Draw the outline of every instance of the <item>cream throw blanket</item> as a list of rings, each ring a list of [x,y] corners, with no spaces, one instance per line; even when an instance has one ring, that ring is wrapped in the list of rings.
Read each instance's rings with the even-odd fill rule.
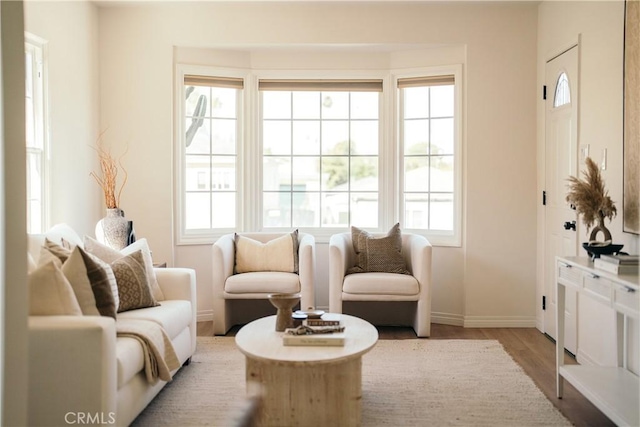
[[[122,337],[129,337],[138,340],[142,346],[144,357],[144,368],[147,380],[152,384],[156,384],[158,380],[171,381],[172,377],[171,372],[179,367],[180,364],[171,341],[164,330],[160,325],[153,321],[141,319],[121,319],[117,320],[116,324],[117,336]]]

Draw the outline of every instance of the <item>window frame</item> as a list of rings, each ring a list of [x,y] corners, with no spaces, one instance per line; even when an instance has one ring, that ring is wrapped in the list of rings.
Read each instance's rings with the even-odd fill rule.
[[[35,107],[38,111],[34,116],[34,123],[36,130],[35,138],[41,139],[42,148],[28,147],[25,140],[26,157],[28,162],[29,154],[39,154],[41,165],[40,185],[41,189],[40,230],[30,230],[29,206],[27,209],[27,228],[30,233],[43,233],[50,227],[51,173],[50,140],[49,102],[48,89],[48,42],[44,39],[25,31],[25,53],[30,50],[35,56],[32,62],[34,66],[33,70],[40,73],[40,78],[34,78],[33,95]],[[25,201],[29,204],[29,198]],[[29,180],[27,176],[27,185]]]
[[[291,227],[275,228],[264,228],[262,224],[263,213],[262,208],[262,123],[261,96],[258,86],[259,80],[268,79],[282,80],[293,79],[382,79],[384,88],[380,95],[378,173],[379,185],[378,228],[367,228],[373,232],[385,232],[399,221],[403,227],[404,209],[402,205],[403,195],[403,149],[400,131],[400,96],[396,81],[401,78],[455,75],[454,132],[454,229],[451,233],[420,229],[403,229],[408,232],[424,235],[435,246],[461,247],[462,243],[463,191],[463,121],[463,64],[404,69],[366,70],[314,70],[246,69],[176,64],[174,96],[175,129],[174,140],[174,196],[175,240],[177,245],[210,244],[224,234],[247,231],[266,231],[271,232],[290,231]],[[184,109],[184,78],[186,74],[244,78],[244,88],[240,97],[242,105],[238,107],[238,128],[236,182],[236,227],[224,229],[185,230],[184,206],[185,186]],[[326,243],[333,234],[350,231],[348,227],[334,228],[323,227],[305,228],[299,230],[314,234],[317,243]]]
[[[435,246],[461,247],[462,243],[462,237],[463,187],[462,183],[463,175],[462,170],[463,160],[463,96],[464,90],[463,86],[462,63],[449,66],[429,67],[396,71],[393,76],[393,88],[398,92],[395,98],[397,117],[394,121],[396,128],[396,138],[398,150],[398,170],[397,174],[398,184],[398,199],[396,203],[399,221],[402,226],[404,218],[404,174],[404,140],[402,130],[402,122],[404,117],[402,113],[402,99],[398,85],[398,80],[409,78],[421,78],[436,77],[446,75],[454,75],[454,180],[453,199],[454,208],[453,228],[452,232],[439,230],[402,228],[407,232],[424,235]]]

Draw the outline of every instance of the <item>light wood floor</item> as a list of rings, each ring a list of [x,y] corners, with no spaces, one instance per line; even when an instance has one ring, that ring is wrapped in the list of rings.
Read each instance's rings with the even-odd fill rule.
[[[512,357],[526,372],[554,405],[576,426],[611,426],[615,425],[576,390],[569,384],[565,382],[563,399],[556,398],[555,353],[555,345],[550,339],[535,328],[464,328],[455,326],[432,324],[431,335],[430,339],[491,339],[498,340]],[[378,327],[380,339],[418,339],[411,328],[397,327]],[[199,322],[197,332],[199,336],[213,336],[213,322]],[[576,363],[572,356],[566,355],[565,363]],[[229,331],[228,336],[234,336],[239,327],[234,327]]]

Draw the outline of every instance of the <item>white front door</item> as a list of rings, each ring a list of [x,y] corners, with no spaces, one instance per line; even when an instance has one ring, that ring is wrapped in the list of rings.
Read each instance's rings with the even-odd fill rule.
[[[575,211],[570,208],[565,200],[567,189],[567,178],[571,175],[575,176],[578,170],[577,164],[578,158],[577,140],[578,84],[578,46],[575,46],[546,63],[545,135],[545,191],[546,195],[545,214],[545,297],[547,302],[544,317],[544,333],[556,338],[556,303],[555,256],[575,256],[577,252],[577,235],[579,227]],[[577,350],[577,304],[576,293],[568,289],[566,293],[565,347],[575,355]]]

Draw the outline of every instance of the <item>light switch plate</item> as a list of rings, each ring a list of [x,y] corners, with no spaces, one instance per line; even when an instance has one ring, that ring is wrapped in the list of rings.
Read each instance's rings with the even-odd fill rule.
[[[587,157],[589,157],[589,148],[590,148],[589,144],[581,144],[580,147],[580,160],[581,162],[585,162]]]
[[[603,149],[602,150],[601,169],[603,171],[607,169],[607,149],[605,148]]]

